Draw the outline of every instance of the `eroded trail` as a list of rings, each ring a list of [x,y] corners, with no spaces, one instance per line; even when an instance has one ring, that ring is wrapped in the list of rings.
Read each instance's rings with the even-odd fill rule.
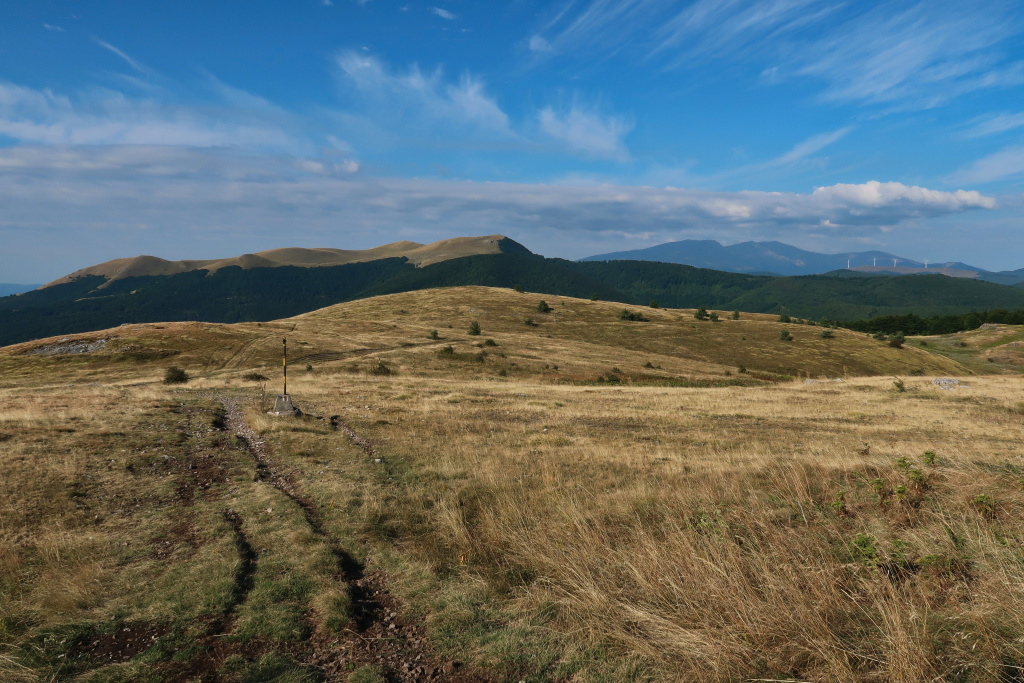
[[[266,441],[245,422],[243,411],[236,397],[218,396],[226,412],[226,426],[247,444],[248,451],[256,462],[257,477],[274,486],[298,506],[312,532],[324,540],[335,559],[339,580],[346,583],[351,605],[352,619],[350,625],[339,633],[327,633],[317,628],[311,642],[312,651],[309,663],[317,667],[332,681],[346,681],[354,667],[368,665],[380,666],[387,680],[401,683],[428,681],[481,682],[490,679],[460,669],[456,662],[438,662],[429,649],[422,624],[403,619],[399,605],[387,589],[385,574],[378,570],[369,570],[344,549],[325,527],[317,506],[304,496],[299,486],[273,459]],[[370,456],[375,454],[372,444],[336,417],[331,419],[332,426],[346,434]]]

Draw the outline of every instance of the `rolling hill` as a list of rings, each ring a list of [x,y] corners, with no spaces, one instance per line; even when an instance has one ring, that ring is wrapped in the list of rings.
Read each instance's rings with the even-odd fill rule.
[[[0,344],[10,344],[37,338],[106,328],[129,323],[193,320],[212,322],[266,321],[296,315],[334,304],[378,295],[452,286],[520,287],[535,292],[644,305],[655,301],[662,306],[685,308],[704,306],[721,310],[788,314],[804,318],[846,320],[913,313],[923,316],[960,314],[975,310],[1024,308],[1023,289],[979,281],[932,275],[842,278],[825,276],[775,277],[722,272],[676,264],[641,261],[575,262],[538,256],[507,237],[493,236],[456,243],[477,250],[481,244],[498,252],[458,256],[459,250],[432,246],[430,254],[416,247],[419,264],[404,256],[355,261],[338,265],[281,265],[270,267],[243,267],[237,263],[210,270],[200,268],[167,274],[131,274],[124,270],[78,274],[35,291],[0,299]]]

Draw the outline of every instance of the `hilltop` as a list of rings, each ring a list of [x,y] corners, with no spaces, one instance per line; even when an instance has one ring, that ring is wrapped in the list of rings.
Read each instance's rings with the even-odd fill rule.
[[[696,321],[693,309],[627,307],[617,303],[483,287],[453,287],[379,296],[336,305],[285,319],[265,323],[217,324],[189,322],[130,325],[91,333],[56,337],[15,345],[0,350],[0,364],[5,384],[82,368],[93,378],[130,378],[143,367],[152,374],[168,362],[215,377],[253,366],[277,369],[282,335],[290,338],[292,361],[299,366],[338,367],[380,359],[398,370],[414,366],[417,372],[446,374],[450,362],[437,356],[437,350],[451,346],[456,358],[465,355],[471,362],[463,370],[477,374],[537,375],[556,382],[622,381],[671,385],[757,383],[797,377],[909,374],[958,374],[966,371],[960,364],[919,348],[895,349],[862,333],[834,329],[832,339],[822,338],[820,326],[778,323],[778,316],[745,314],[732,321],[730,312],[720,311],[720,322]],[[466,334],[471,321],[478,321],[483,331],[479,338]],[[644,321],[620,320],[623,309],[639,315]],[[500,339],[500,348],[480,345],[487,338]],[[793,341],[780,340],[782,329],[790,331]],[[538,311],[541,300],[550,305],[550,312]]]
[[[205,271],[211,275],[223,268],[235,267],[246,269],[290,266],[308,268],[341,265],[392,258],[403,258],[415,266],[424,266],[450,259],[472,255],[501,253],[501,242],[509,240],[501,234],[477,237],[461,237],[444,240],[425,245],[409,241],[401,241],[363,250],[348,250],[329,248],[283,248],[264,251],[223,259],[170,261],[147,255],[117,259],[81,269],[51,282],[43,287],[70,283],[82,278],[96,276],[104,278],[102,288],[117,280],[138,277],[169,276],[196,271]]]

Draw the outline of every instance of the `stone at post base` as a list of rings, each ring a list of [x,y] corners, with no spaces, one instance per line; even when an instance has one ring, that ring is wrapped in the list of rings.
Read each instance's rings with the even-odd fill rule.
[[[291,403],[290,395],[286,394],[277,395],[273,409],[267,414],[278,416],[299,416],[303,413]]]

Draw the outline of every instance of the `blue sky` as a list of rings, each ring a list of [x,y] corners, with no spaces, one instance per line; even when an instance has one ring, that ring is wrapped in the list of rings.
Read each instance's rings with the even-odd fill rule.
[[[918,260],[960,260],[991,269],[1024,268],[1024,5],[1020,2],[832,2],[821,0],[623,0],[391,2],[384,0],[318,0],[182,3],[39,0],[0,8],[0,282],[43,282],[92,263],[146,252],[169,259],[222,257],[282,246],[361,248],[404,239],[426,242],[461,235],[504,233],[544,255],[572,258],[686,238],[717,239],[723,243],[775,239],[817,251],[884,249]]]

